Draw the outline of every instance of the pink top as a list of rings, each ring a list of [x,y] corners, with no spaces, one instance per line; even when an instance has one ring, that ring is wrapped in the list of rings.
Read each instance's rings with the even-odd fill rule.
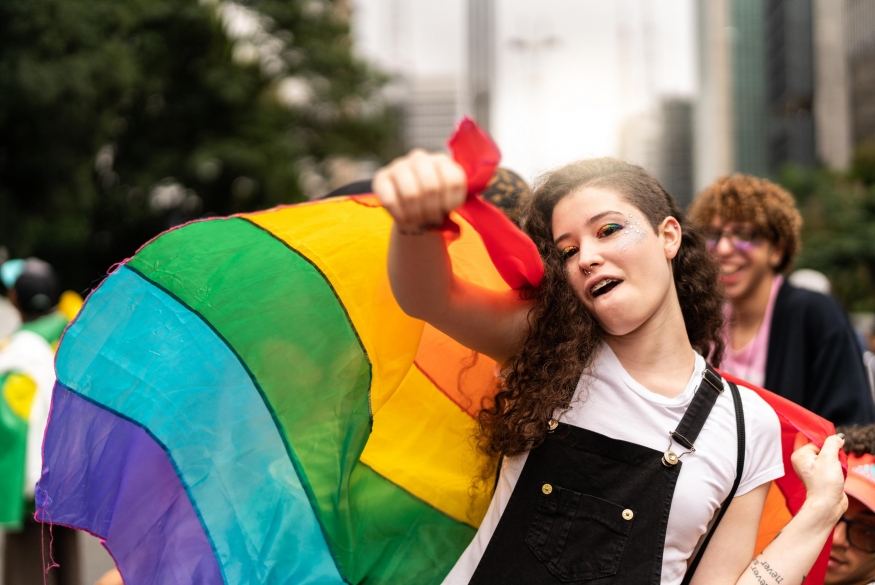
[[[750,342],[738,350],[734,350],[731,345],[730,331],[729,324],[732,317],[731,305],[727,303],[724,308],[724,314],[726,318],[726,326],[724,330],[724,338],[726,342],[726,347],[721,367],[725,371],[762,388],[765,377],[768,346],[772,316],[777,295],[784,280],[782,275],[776,275],[773,279],[769,298],[760,328]]]

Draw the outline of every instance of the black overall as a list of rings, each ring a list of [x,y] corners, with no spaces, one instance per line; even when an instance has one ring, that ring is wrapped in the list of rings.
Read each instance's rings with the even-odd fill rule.
[[[656,585],[660,583],[666,530],[674,491],[682,463],[672,449],[690,450],[723,387],[722,380],[709,366],[701,384],[676,430],[665,438],[672,441],[665,453],[636,444],[610,438],[582,428],[551,421],[552,431],[542,445],[531,451],[507,505],[471,580],[470,585],[497,584],[541,584],[582,582],[586,585]],[[741,405],[736,390],[732,388],[736,404]]]

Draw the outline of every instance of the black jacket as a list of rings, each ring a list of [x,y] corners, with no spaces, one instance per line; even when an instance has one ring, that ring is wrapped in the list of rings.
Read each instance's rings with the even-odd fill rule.
[[[875,423],[875,405],[872,400],[859,344],[846,314],[833,298],[816,292],[797,288],[785,281],[778,293],[771,322],[764,387],[839,425]]]

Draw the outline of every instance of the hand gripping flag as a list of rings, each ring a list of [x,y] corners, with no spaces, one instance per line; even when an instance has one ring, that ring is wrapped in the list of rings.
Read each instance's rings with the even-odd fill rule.
[[[102,539],[128,584],[440,583],[470,541],[489,504],[490,491],[472,480],[484,464],[471,442],[481,404],[495,393],[494,363],[401,311],[392,295],[385,266],[391,220],[373,196],[355,196],[191,223],[158,236],[109,276],[90,297],[62,340],[56,359],[57,380],[44,446],[43,473],[36,490],[38,519],[88,531]],[[444,226],[454,270],[462,277],[498,291],[539,285],[544,271],[533,243],[499,212],[475,195],[493,174],[499,158],[497,147],[471,121],[464,121],[449,145],[469,177],[469,198]],[[794,410],[781,419],[785,442],[801,428],[819,443],[832,429],[808,412]],[[801,485],[792,473],[785,448],[786,475],[778,493],[778,512],[798,509]]]

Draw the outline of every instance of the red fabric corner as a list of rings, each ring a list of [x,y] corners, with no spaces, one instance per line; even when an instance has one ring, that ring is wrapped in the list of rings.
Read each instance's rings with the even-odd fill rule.
[[[535,244],[499,210],[476,195],[485,189],[497,169],[500,159],[500,152],[493,140],[470,119],[466,117],[460,123],[455,133],[448,141],[448,146],[455,160],[465,171],[468,181],[468,200],[457,211],[480,235],[492,262],[503,279],[512,289],[537,288],[543,279],[543,265]],[[459,227],[447,217],[441,229],[450,241],[459,233]]]
[[[468,117],[464,117],[453,134],[448,141],[447,145],[455,160],[465,171],[468,182],[468,194],[472,195],[484,191],[495,173],[501,158],[501,153],[494,141]]]

